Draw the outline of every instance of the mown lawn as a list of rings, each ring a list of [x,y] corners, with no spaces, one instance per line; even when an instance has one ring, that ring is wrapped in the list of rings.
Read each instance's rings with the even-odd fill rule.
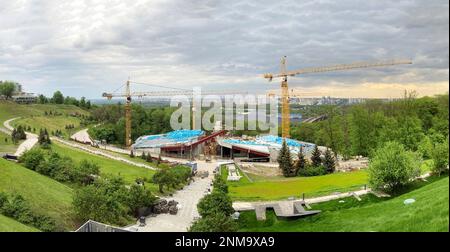
[[[360,190],[367,182],[367,171],[355,171],[357,172],[341,173],[337,173],[323,176],[309,177],[281,178],[267,178],[265,181],[261,176],[257,179],[253,179],[253,182],[249,181],[245,176],[238,182],[227,182],[229,186],[229,194],[234,201],[261,201],[285,199],[295,196],[296,197],[301,197],[304,192],[306,198],[308,198],[323,195],[328,195],[337,192],[341,192],[353,190]],[[225,168],[222,169],[222,174],[227,172]]]
[[[73,217],[72,208],[73,190],[69,187],[52,179],[30,170],[20,165],[0,158],[0,191],[5,192],[10,194],[15,193],[22,195],[27,201],[35,212],[50,215],[57,223],[57,225],[67,230],[73,230],[75,227],[75,222]]]
[[[146,178],[150,179],[155,173],[155,171],[148,169],[127,164],[123,162],[110,159],[92,154],[55,142],[52,142],[52,150],[58,153],[63,156],[67,156],[71,158],[76,162],[80,162],[83,160],[89,160],[99,165],[100,169],[100,176],[108,175],[108,174],[120,176],[124,179],[126,183],[130,184],[135,183],[136,178]],[[153,191],[156,191],[156,185],[149,183],[145,184]]]
[[[277,219],[272,211],[267,211],[267,221],[257,221],[254,212],[242,212],[240,219],[240,231],[249,232],[320,232],[324,231],[339,232],[449,232],[449,181],[448,177],[435,178],[429,178],[429,182],[421,182],[422,186],[399,196],[388,199],[379,199],[372,195],[365,196],[361,203],[352,198],[346,198],[344,203],[340,203],[336,201],[313,205],[313,209],[319,209],[323,212],[311,217],[307,217],[295,220],[281,220]],[[417,201],[410,205],[405,205],[403,201],[407,199],[414,199]]]
[[[39,232],[39,230],[33,227],[27,226],[8,217],[4,216],[0,214],[0,232]]]

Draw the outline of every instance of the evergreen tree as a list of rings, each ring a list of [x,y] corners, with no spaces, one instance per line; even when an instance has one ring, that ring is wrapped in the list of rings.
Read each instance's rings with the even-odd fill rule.
[[[305,156],[303,152],[303,147],[301,147],[299,152],[298,155],[298,159],[296,163],[295,164],[295,170],[297,174],[301,171],[305,169],[307,164],[306,165],[306,160]]]
[[[145,152],[142,152],[141,158],[142,160],[146,160],[146,156]]]
[[[159,154],[157,161],[157,163],[155,164],[160,165],[161,161],[162,161],[161,154]]]
[[[333,155],[331,151],[327,148],[326,153],[325,151],[324,166],[329,174],[335,172],[336,167],[336,163]]]
[[[135,156],[133,150],[131,150],[130,153],[129,157],[130,156],[132,158],[136,157]]]
[[[321,153],[320,150],[319,150],[317,145],[315,145],[315,147],[311,157],[312,164],[314,167],[318,167],[322,165]]]
[[[290,151],[285,140],[283,140],[282,148],[281,149],[279,153],[277,161],[278,161],[279,167],[282,171],[282,172],[285,177],[289,177],[293,175],[292,169],[293,171],[292,159],[290,153]]]
[[[153,162],[153,159],[150,152],[149,152],[146,157],[146,161],[150,163]]]

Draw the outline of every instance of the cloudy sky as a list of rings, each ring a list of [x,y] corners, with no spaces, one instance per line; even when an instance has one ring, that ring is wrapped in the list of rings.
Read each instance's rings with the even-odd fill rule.
[[[195,86],[217,90],[229,89],[262,92],[279,87],[279,82],[269,83],[260,77],[261,73],[278,71],[280,56],[288,55],[288,69],[398,58],[413,59],[414,65],[310,75],[290,79],[290,86],[302,92],[336,96],[361,97],[387,97],[400,96],[403,89],[416,90],[423,95],[448,92],[449,70],[449,4],[447,0],[375,0],[371,1],[345,0],[248,0],[139,0],[133,1],[89,0],[58,1],[54,0],[0,0],[0,79],[19,81],[27,91],[49,95],[59,89],[65,94],[78,97],[99,98],[104,91],[113,91],[122,85],[129,77],[134,81],[174,87],[188,88]],[[156,90],[151,86],[135,85],[134,91]]]

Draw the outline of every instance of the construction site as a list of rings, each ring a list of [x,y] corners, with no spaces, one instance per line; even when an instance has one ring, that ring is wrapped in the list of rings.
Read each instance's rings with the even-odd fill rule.
[[[268,91],[267,97],[279,97],[281,112],[280,120],[281,128],[281,136],[264,134],[255,137],[245,136],[234,136],[228,131],[224,130],[221,121],[217,121],[213,131],[208,132],[201,130],[201,125],[195,125],[194,119],[190,129],[186,129],[169,132],[165,134],[139,136],[133,144],[131,137],[131,104],[134,97],[148,97],[152,98],[171,97],[178,95],[186,95],[191,98],[195,95],[193,90],[165,87],[172,90],[165,91],[137,92],[131,92],[131,84],[146,84],[128,80],[125,85],[125,93],[103,93],[103,97],[108,99],[117,98],[125,98],[125,116],[126,120],[125,131],[125,142],[127,147],[137,154],[145,152],[153,155],[193,160],[230,159],[245,162],[258,162],[275,163],[284,140],[285,140],[293,157],[296,157],[301,150],[307,158],[315,147],[314,143],[303,142],[290,138],[290,129],[293,118],[290,107],[290,99],[302,97],[301,95],[290,90],[288,84],[288,77],[294,77],[299,75],[350,70],[355,69],[383,67],[413,63],[409,60],[393,60],[374,62],[364,62],[307,68],[291,71],[287,71],[287,59],[285,55],[280,59],[280,73],[268,73],[261,76],[270,82],[274,79],[281,79],[280,92]],[[236,91],[210,91],[202,93],[202,95],[217,95],[236,94]],[[304,123],[310,123],[326,119],[326,114],[318,117],[305,119]],[[192,98],[192,117],[202,109],[195,108],[195,103]],[[326,146],[318,146],[322,152],[326,150]],[[147,84],[154,87],[162,87],[157,85]]]

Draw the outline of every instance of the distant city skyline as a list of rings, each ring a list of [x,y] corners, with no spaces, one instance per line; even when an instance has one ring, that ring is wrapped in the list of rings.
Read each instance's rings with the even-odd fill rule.
[[[22,84],[24,91],[50,96],[59,89],[64,95],[92,99],[101,98],[102,92],[112,92],[124,84],[129,77],[135,81],[173,87],[190,88],[194,86],[216,90],[231,89],[260,93],[279,88],[279,81],[269,83],[260,76],[267,72],[279,72],[279,61],[282,56],[287,56],[289,70],[307,67],[393,59],[412,59],[413,65],[387,67],[308,75],[290,79],[290,87],[334,97],[399,98],[405,90],[416,90],[420,96],[448,93],[449,73],[449,4],[447,0],[424,1],[417,0],[395,1],[386,0],[374,1],[340,0],[336,1],[304,0],[257,1],[217,0],[187,0],[89,1],[85,0],[65,1],[18,1],[0,0],[0,80],[12,80]],[[154,87],[136,85],[131,88],[136,91],[153,91]]]

